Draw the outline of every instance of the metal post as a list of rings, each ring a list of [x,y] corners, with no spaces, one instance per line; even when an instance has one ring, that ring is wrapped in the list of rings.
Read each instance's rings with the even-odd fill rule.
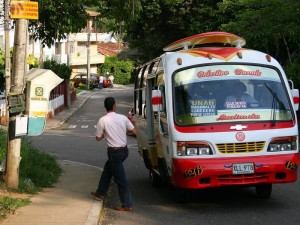
[[[87,42],[87,87],[89,91],[90,88],[90,39],[91,31],[89,27],[88,26]]]

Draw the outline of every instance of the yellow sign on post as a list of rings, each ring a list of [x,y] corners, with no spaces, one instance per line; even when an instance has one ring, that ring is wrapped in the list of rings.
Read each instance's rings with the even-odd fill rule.
[[[10,18],[15,19],[38,19],[38,2],[26,1],[11,1]]]

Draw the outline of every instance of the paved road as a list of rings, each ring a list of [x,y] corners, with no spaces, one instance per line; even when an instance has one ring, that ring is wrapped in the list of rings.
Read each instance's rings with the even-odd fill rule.
[[[106,225],[198,225],[233,225],[246,224],[265,225],[300,224],[300,199],[299,182],[291,184],[278,185],[274,185],[272,197],[270,200],[262,200],[257,198],[254,188],[247,188],[243,189],[235,188],[227,188],[197,191],[191,193],[192,197],[191,202],[183,204],[176,201],[176,192],[172,189],[165,186],[159,189],[153,188],[148,179],[148,173],[137,153],[135,138],[129,137],[128,142],[130,146],[130,156],[125,162],[125,166],[134,201],[134,212],[118,212],[112,209],[119,204],[118,196],[114,184],[112,187],[109,200],[105,206],[105,215],[102,219],[101,224]],[[33,138],[33,144],[43,151],[49,152],[55,155],[60,159],[65,159],[102,167],[107,158],[105,150],[105,142],[96,142],[94,135],[95,130],[94,126],[99,118],[105,111],[103,107],[103,98],[110,95],[117,99],[117,110],[122,113],[126,114],[132,105],[132,90],[107,90],[90,98],[76,114],[69,119],[64,125],[57,129],[47,132],[41,136]],[[87,192],[91,191],[95,187],[91,187]]]

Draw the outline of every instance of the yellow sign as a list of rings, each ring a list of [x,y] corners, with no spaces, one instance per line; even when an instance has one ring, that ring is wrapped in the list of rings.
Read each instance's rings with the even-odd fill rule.
[[[10,18],[15,19],[38,19],[38,2],[24,1],[11,1]]]

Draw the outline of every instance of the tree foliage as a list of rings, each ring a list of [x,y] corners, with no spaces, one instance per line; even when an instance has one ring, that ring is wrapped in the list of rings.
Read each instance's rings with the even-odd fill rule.
[[[211,31],[224,31],[234,33],[245,38],[247,42],[246,47],[260,50],[269,54],[276,58],[285,68],[289,77],[295,77],[299,74],[300,42],[300,0],[187,0],[144,0],[126,1],[131,7],[123,8],[119,5],[125,2],[118,0],[111,1],[109,0],[101,0],[100,11],[105,10],[105,16],[110,15],[106,18],[118,18],[119,23],[124,22],[123,27],[124,41],[127,42],[133,54],[127,53],[125,54],[138,63],[142,63],[153,58],[158,56],[163,53],[162,48],[168,44],[181,38],[200,33]],[[133,17],[128,21],[129,14]],[[114,5],[108,4],[114,1]],[[300,81],[296,84],[300,87]],[[124,13],[120,13],[123,9]],[[138,6],[134,8],[133,5]]]
[[[46,61],[45,61],[43,66],[45,70],[46,69],[52,70],[56,75],[63,79],[69,79],[71,75],[71,71],[70,67],[65,64],[60,64],[58,63],[54,60],[48,60]]]
[[[129,84],[131,80],[131,74],[133,68],[133,64],[131,61],[127,60],[119,60],[115,57],[106,57],[105,62],[105,63],[100,65],[98,69],[98,73],[103,75],[106,76],[109,74],[113,74],[114,78],[114,83],[121,84]]]
[[[85,11],[85,5],[86,1],[76,0],[69,1],[67,0],[38,0],[39,6],[39,19],[35,21],[36,20],[30,20],[29,30],[32,36],[35,40],[41,40],[43,45],[49,47],[54,43],[56,39],[59,40],[63,39],[71,32],[77,32],[86,26],[87,15]]]

